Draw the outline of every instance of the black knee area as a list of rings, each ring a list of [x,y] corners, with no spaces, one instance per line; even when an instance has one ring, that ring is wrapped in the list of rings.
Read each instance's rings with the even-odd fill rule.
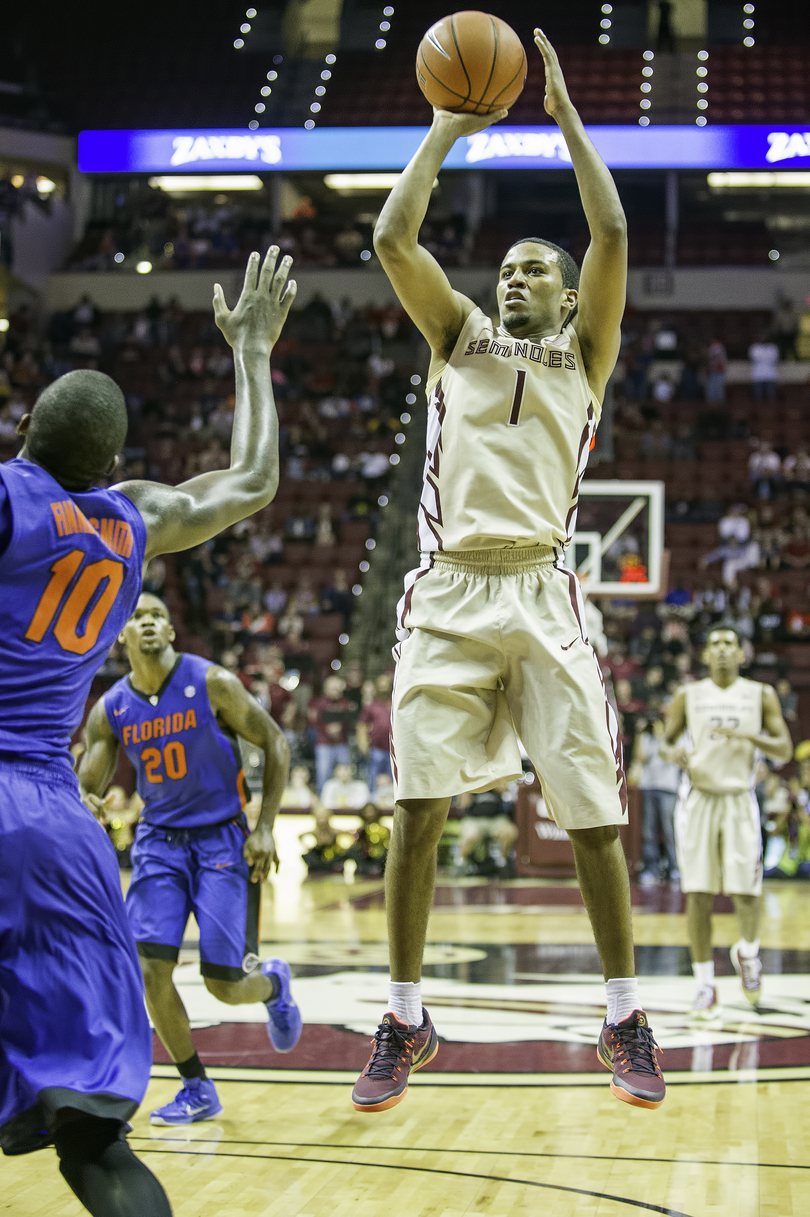
[[[91,1116],[84,1117],[65,1123],[54,1132],[53,1139],[63,1172],[66,1164],[71,1167],[81,1169],[84,1165],[98,1161],[113,1144],[119,1141],[122,1127],[121,1121]]]
[[[83,1116],[58,1127],[53,1136],[62,1175],[83,1205],[95,1217],[171,1217],[171,1207],[159,1181],[133,1153],[123,1136],[120,1121],[90,1116]]]

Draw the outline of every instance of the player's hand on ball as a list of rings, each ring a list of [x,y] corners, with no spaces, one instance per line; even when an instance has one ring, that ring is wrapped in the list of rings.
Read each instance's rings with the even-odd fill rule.
[[[456,113],[434,107],[433,127],[451,137],[453,141],[479,132],[500,121],[508,115],[508,109],[502,109],[487,115],[479,115],[464,113]]]
[[[250,255],[242,291],[236,307],[232,311],[227,308],[221,284],[215,284],[213,306],[216,323],[231,347],[269,353],[278,338],[296,294],[297,286],[294,280],[287,281],[293,258],[286,256],[279,260],[279,247],[270,246],[260,267],[260,255],[255,252]]]
[[[279,861],[272,832],[269,828],[258,826],[245,842],[243,853],[246,860],[251,867],[251,882],[257,883],[265,880],[270,872],[271,866],[275,865],[277,871],[279,866]]]
[[[544,106],[547,113],[552,116],[558,111],[571,106],[570,100],[562,71],[557,54],[543,31],[538,28],[534,30],[534,41],[544,60],[546,90],[544,100]]]

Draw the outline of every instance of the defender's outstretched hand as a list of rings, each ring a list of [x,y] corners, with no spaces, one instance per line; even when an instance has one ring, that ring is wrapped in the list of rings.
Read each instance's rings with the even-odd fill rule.
[[[277,340],[296,294],[297,286],[294,280],[286,281],[293,259],[285,255],[277,265],[279,250],[278,246],[270,246],[259,270],[259,253],[253,252],[249,258],[243,287],[238,303],[232,311],[227,308],[221,284],[215,284],[213,305],[216,324],[232,348],[238,346],[256,351],[264,351],[268,354]]]
[[[544,106],[547,113],[552,116],[566,107],[570,107],[571,103],[558,57],[555,50],[542,30],[538,28],[534,31],[534,41],[544,60],[546,90],[544,101]]]

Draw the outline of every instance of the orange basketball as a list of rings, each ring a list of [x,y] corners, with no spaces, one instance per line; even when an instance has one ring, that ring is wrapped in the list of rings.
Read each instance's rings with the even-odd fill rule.
[[[527,58],[520,39],[509,25],[498,17],[478,11],[462,11],[438,20],[426,33],[419,46],[416,65],[418,84],[431,106],[456,112],[487,114],[513,105],[524,87],[527,71]]]

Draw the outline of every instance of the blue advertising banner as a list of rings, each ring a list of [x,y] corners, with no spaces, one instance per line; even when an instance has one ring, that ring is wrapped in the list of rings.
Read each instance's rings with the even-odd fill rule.
[[[88,130],[79,135],[78,168],[84,173],[123,173],[224,172],[290,170],[396,170],[405,166],[427,131],[425,127],[320,128],[309,131],[299,128],[172,130]],[[711,126],[664,125],[648,126],[590,126],[587,131],[610,168],[657,169],[767,169],[777,166],[810,168],[810,130],[762,125]],[[562,168],[570,166],[570,155],[557,126],[520,127],[500,125],[458,141],[445,161],[445,168]]]

